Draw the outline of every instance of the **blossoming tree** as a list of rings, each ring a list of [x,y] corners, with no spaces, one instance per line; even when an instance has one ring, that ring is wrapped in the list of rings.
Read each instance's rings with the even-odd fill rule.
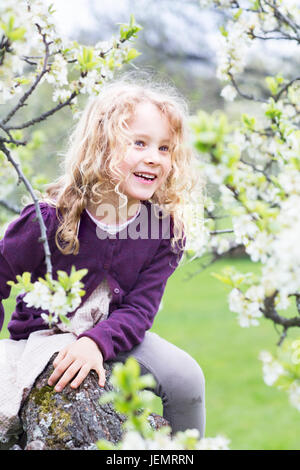
[[[246,90],[251,86],[243,74],[251,47],[260,41],[284,41],[300,47],[300,6],[297,0],[200,0],[200,6],[221,8],[226,11],[227,23],[220,28],[217,75],[224,85],[221,94],[228,102],[240,98],[241,106],[247,111],[247,103],[255,103],[255,114],[243,112],[239,124],[232,126],[225,114],[217,112],[210,115],[200,111],[192,120],[195,146],[200,156],[200,165],[208,181],[218,185],[220,197],[218,203],[231,217],[232,227],[218,231],[217,204],[208,196],[205,201],[206,217],[204,224],[205,243],[200,243],[196,251],[199,258],[206,253],[212,253],[212,262],[238,246],[242,247],[254,263],[260,263],[261,271],[259,275],[249,272],[244,274],[231,267],[226,268],[222,274],[215,274],[220,280],[230,286],[229,301],[230,310],[237,313],[239,323],[243,327],[258,326],[262,317],[269,319],[280,331],[277,358],[264,350],[261,354],[265,383],[286,389],[292,403],[300,412],[300,341],[292,341],[286,338],[289,329],[300,327],[300,172],[300,106],[300,76],[284,76],[283,71],[274,76],[266,76],[263,85],[263,92],[255,94]],[[294,307],[296,313],[291,316],[286,309]],[[240,85],[242,77],[245,84]]]
[[[48,313],[42,314],[44,321],[51,325],[59,320],[67,322],[67,313],[76,309],[84,292],[81,280],[86,273],[85,269],[76,271],[73,265],[69,275],[62,271],[52,272],[51,257],[44,223],[40,209],[37,192],[41,189],[40,184],[42,178],[33,175],[29,164],[30,152],[41,145],[41,135],[32,127],[56,114],[63,108],[70,107],[75,118],[79,111],[78,99],[79,95],[97,95],[101,90],[102,84],[113,77],[114,71],[140,55],[132,46],[131,40],[141,28],[131,15],[129,24],[121,24],[118,36],[94,46],[87,46],[63,37],[57,30],[52,5],[44,0],[21,0],[17,3],[13,0],[2,0],[0,7],[0,104],[5,106],[0,107],[0,171],[1,177],[0,204],[16,214],[20,211],[6,200],[16,184],[22,182],[35,205],[37,217],[41,231],[40,241],[44,246],[47,275],[34,283],[31,282],[31,274],[27,272],[17,277],[17,283],[10,281],[10,286],[15,286],[26,292],[24,299],[29,306],[45,309]],[[158,435],[151,434],[151,444],[136,428],[119,447],[126,449],[132,436],[134,442],[129,445],[139,449],[142,441],[143,448],[190,449],[227,449],[228,440],[220,436],[214,439],[199,440],[199,433],[194,430],[179,434],[173,441],[164,431]],[[24,106],[30,106],[30,98],[45,80],[52,88],[52,98],[54,103],[45,103],[45,109],[39,114],[24,120],[21,112]],[[133,374],[132,383],[139,384],[136,368],[133,364]],[[145,401],[139,400],[141,406],[148,405]]]

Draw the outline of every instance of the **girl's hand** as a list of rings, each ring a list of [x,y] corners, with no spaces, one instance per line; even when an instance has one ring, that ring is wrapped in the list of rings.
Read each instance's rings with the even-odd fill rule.
[[[105,380],[105,371],[103,367],[103,357],[100,350],[95,342],[91,339],[87,337],[82,337],[75,342],[67,346],[60,351],[53,363],[55,369],[47,382],[51,386],[57,382],[55,389],[58,392],[62,391],[65,386],[77,375],[70,385],[73,388],[77,388],[87,376],[91,369],[96,370],[99,377],[99,385],[104,388]]]

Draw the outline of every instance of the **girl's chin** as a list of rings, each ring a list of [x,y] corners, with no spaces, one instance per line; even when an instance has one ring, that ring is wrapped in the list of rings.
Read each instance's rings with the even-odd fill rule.
[[[125,190],[124,192],[130,200],[146,200],[152,197],[154,193],[154,188],[147,187],[143,188],[129,187],[131,188],[124,188]]]
[[[154,192],[152,191],[137,191],[135,192],[128,192],[124,193],[127,195],[129,201],[133,201],[131,202],[138,201],[147,200],[151,198],[153,196]]]

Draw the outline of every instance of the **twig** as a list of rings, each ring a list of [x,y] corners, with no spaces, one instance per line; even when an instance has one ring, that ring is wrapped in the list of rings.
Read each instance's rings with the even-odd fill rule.
[[[281,346],[281,345],[286,337],[287,335],[287,329],[288,329],[287,327],[283,327],[283,331],[282,332],[279,340],[277,344],[277,346]]]
[[[27,145],[27,141],[18,141],[12,138],[11,139],[7,139],[3,137],[0,137],[0,142],[8,144],[13,144],[21,146],[23,146]]]
[[[284,330],[279,341],[280,345],[285,338],[287,329],[291,327],[300,327],[300,317],[285,318],[278,314],[275,308],[274,300],[278,292],[277,289],[272,296],[265,298],[264,303],[264,308],[260,308],[260,310],[263,314],[265,318],[272,320],[274,324],[283,325]]]
[[[20,180],[22,180],[26,188],[30,194],[34,202],[36,211],[37,218],[39,223],[41,232],[41,236],[38,241],[43,243],[44,250],[45,254],[45,261],[47,269],[47,273],[49,273],[52,277],[52,272],[51,255],[48,241],[46,233],[46,229],[41,212],[39,203],[37,198],[31,185],[26,177],[23,172],[20,166],[13,158],[11,154],[4,144],[0,142],[0,148],[6,156],[8,160],[14,167],[18,175]]]
[[[251,32],[251,38],[255,39],[259,39],[267,41],[268,40],[287,40],[291,41],[291,40],[299,42],[299,39],[281,31],[279,32],[284,36],[260,36]],[[265,31],[264,33],[266,34],[270,34],[272,32]]]
[[[6,51],[7,52],[11,52],[11,44],[8,38],[4,35],[2,35],[0,42],[0,66],[3,65],[4,60]]]
[[[212,254],[212,258],[211,259],[208,263],[200,265],[200,269],[192,273],[188,273],[185,278],[184,280],[187,281],[191,279],[202,272],[210,266],[220,259],[225,257],[229,255],[233,252],[238,248],[244,246],[241,244],[237,244],[233,243],[231,247],[226,251],[220,254],[217,254],[219,253],[213,251],[208,254]]]
[[[212,253],[213,255],[212,259],[206,264],[201,264],[200,266],[202,267],[195,272],[191,273],[187,273],[187,274],[184,279],[185,281],[189,281],[190,280],[194,277],[202,272],[206,269],[211,265],[217,261],[221,256],[216,253]]]
[[[277,102],[282,94],[295,82],[299,80],[300,80],[300,77],[297,77],[293,79],[289,82],[275,95],[274,100]]]
[[[212,231],[211,230],[210,235],[222,234],[225,233],[232,233],[235,231],[232,229],[224,229],[222,230],[218,230]]]
[[[48,111],[42,114],[38,117],[24,123],[20,125],[15,125],[9,126],[4,129],[9,130],[23,129],[31,126],[46,119],[53,114],[64,107],[70,104],[70,103],[77,94],[75,90],[66,101],[60,104]]]
[[[25,92],[16,105],[2,121],[2,125],[5,125],[25,103],[28,98],[33,92],[42,78],[48,71],[49,70],[47,66],[48,65],[49,53],[49,46],[51,43],[50,41],[49,44],[46,40],[46,35],[42,34],[40,26],[38,24],[36,25],[42,37],[45,48],[45,52],[42,70],[37,76],[34,82],[27,92]]]
[[[263,174],[270,183],[274,184],[274,182],[272,180],[265,171],[266,170],[262,170],[256,167],[253,163],[245,161],[245,160],[241,158],[240,161],[246,165],[250,166],[253,170],[259,172]]]
[[[235,89],[240,96],[245,99],[253,101],[262,103],[266,103],[266,101],[262,99],[258,98],[254,97],[256,96],[246,94],[241,91],[238,86],[231,72],[228,72],[228,77],[229,75],[232,84]]]
[[[274,16],[280,21],[282,21],[288,25],[294,32],[297,36],[298,40],[300,40],[299,32],[300,28],[300,27],[289,18],[282,13],[276,6],[274,2],[272,5],[269,1],[265,0],[265,4],[266,4],[272,8],[273,8],[274,12]]]

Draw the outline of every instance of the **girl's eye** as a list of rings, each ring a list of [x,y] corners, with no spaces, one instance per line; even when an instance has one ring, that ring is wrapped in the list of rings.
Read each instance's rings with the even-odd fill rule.
[[[142,141],[141,140],[137,140],[136,142],[135,140],[135,145],[140,147],[145,145],[146,144]]]
[[[169,151],[169,147],[167,146],[164,146],[160,147],[160,150],[164,152],[168,152]]]

